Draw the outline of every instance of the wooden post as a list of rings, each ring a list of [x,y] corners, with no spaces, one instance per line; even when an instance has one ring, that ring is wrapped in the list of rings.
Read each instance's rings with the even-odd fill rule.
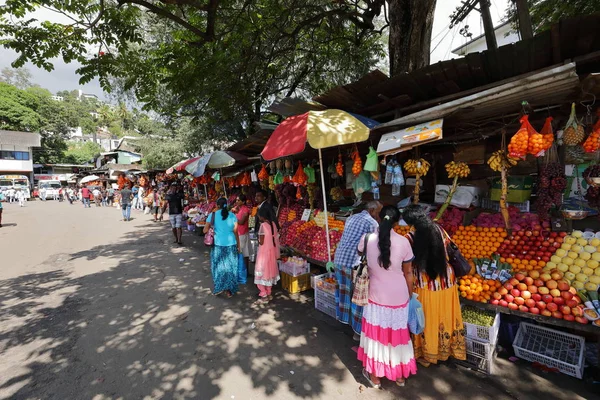
[[[516,4],[518,20],[519,24],[519,28],[521,35],[522,40],[533,38],[533,31],[532,26],[527,0],[514,0]]]
[[[495,30],[493,24],[489,8],[489,0],[479,0],[480,6],[480,10],[482,17],[483,24],[487,46],[487,50],[495,51],[497,48],[497,43],[495,34]]]

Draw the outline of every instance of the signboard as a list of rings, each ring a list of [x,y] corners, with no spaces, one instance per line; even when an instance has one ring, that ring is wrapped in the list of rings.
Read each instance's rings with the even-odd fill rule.
[[[382,136],[377,148],[377,154],[394,154],[412,149],[413,147],[438,140],[443,137],[442,132],[443,119],[436,120],[410,127],[400,130],[388,133]]]
[[[74,174],[34,174],[34,180],[37,181],[43,180],[44,181],[48,180],[59,181],[67,181],[71,179],[73,175]]]
[[[304,209],[301,219],[303,221],[308,221],[310,217],[311,211],[310,209]]]
[[[11,179],[28,180],[28,177],[24,175],[0,175],[0,179],[11,180]]]

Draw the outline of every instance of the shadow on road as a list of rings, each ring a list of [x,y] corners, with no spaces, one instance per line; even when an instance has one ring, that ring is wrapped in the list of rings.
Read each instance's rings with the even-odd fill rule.
[[[310,297],[292,298],[278,291],[275,300],[267,305],[253,305],[256,293],[254,285],[246,285],[233,300],[212,296],[209,259],[200,238],[185,235],[186,248],[171,246],[171,229],[152,223],[128,234],[116,244],[99,246],[63,257],[66,264],[82,262],[115,264],[109,269],[76,278],[61,270],[27,275],[0,282],[0,353],[13,360],[20,351],[28,371],[1,383],[0,390],[10,390],[12,399],[38,399],[179,398],[201,399],[226,398],[247,399],[248,389],[260,389],[263,398],[283,398],[282,392],[289,391],[299,398],[333,398],[325,395],[327,389],[340,398],[359,396],[363,391],[360,366],[350,348],[355,345],[345,327],[314,310]],[[364,393],[379,398],[513,398],[497,382],[462,369],[440,366],[421,371],[403,390],[389,385],[385,394],[377,394],[370,390]],[[46,298],[65,294],[55,307],[44,306]],[[532,386],[530,396],[540,398],[548,394],[538,385]],[[357,380],[348,384],[348,369]]]

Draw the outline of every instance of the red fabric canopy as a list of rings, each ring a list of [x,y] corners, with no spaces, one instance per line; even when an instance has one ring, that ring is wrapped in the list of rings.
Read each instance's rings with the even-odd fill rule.
[[[306,146],[307,138],[307,125],[309,114],[308,113],[289,117],[282,122],[273,132],[270,137],[261,154],[262,158],[268,161],[283,157],[289,156],[303,152]]]

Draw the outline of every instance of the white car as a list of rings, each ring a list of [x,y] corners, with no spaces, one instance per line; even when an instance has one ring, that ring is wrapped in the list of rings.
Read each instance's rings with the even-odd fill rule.
[[[58,181],[54,181],[50,180],[48,181],[44,181],[40,180],[38,183],[38,196],[44,188],[45,190],[45,195],[46,199],[53,199],[55,195],[58,199],[60,188],[61,190],[62,184]]]

